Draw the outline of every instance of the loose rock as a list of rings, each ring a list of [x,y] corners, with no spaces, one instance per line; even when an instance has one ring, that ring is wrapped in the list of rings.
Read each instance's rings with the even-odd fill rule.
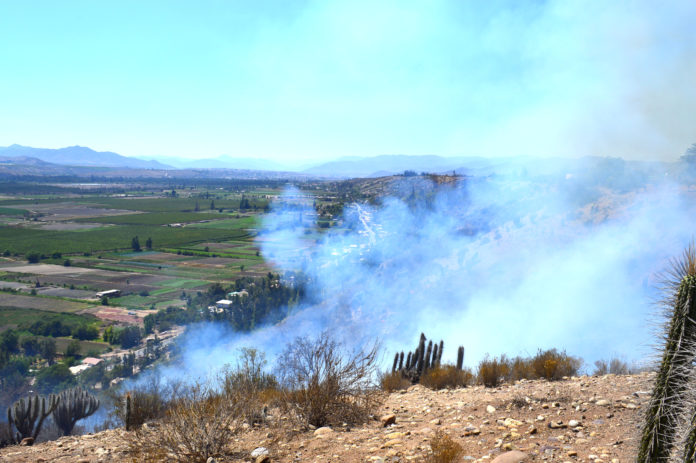
[[[493,459],[491,463],[520,463],[526,460],[528,457],[526,453],[516,450],[511,450],[513,451],[506,452]]]
[[[386,415],[381,417],[380,421],[381,421],[383,427],[386,427],[390,425],[395,424],[396,420],[396,415],[394,414],[389,414],[391,415]]]

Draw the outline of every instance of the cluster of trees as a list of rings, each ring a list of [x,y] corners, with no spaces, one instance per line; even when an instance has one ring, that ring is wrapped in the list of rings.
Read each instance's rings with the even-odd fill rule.
[[[99,336],[99,330],[95,325],[83,324],[67,324],[59,320],[46,321],[37,321],[27,326],[22,324],[19,328],[37,336],[41,336],[62,337],[71,336],[76,339],[83,340],[96,340]]]
[[[113,345],[119,344],[123,348],[128,349],[137,346],[140,342],[142,338],[142,330],[136,325],[119,328],[115,328],[112,326],[108,326],[104,331],[103,336],[103,340]]]
[[[183,326],[201,319],[199,311],[191,309],[183,310],[177,307],[170,306],[165,309],[160,310],[156,313],[147,315],[144,319],[144,331],[146,335],[153,333],[155,328],[157,327],[159,331],[167,331],[174,325],[178,325]]]
[[[264,278],[245,277],[236,280],[232,287],[224,287],[220,284],[214,284],[204,292],[199,292],[193,297],[183,294],[187,302],[186,309],[171,306],[144,317],[144,334],[151,334],[154,330],[165,331],[176,325],[181,326],[200,321],[226,321],[240,331],[250,331],[261,324],[278,322],[286,317],[290,309],[306,298],[306,278],[301,274],[288,275],[293,284],[284,284],[279,275],[270,273]],[[248,294],[244,296],[233,296],[233,308],[220,313],[211,313],[207,307],[214,305],[216,301],[227,298],[228,293],[235,291],[239,292],[244,290]]]
[[[7,330],[0,335],[0,404],[10,403],[28,391],[30,387],[30,378],[33,374],[30,367],[44,361],[47,366],[40,369],[36,375],[34,388],[39,391],[52,391],[57,387],[63,388],[75,384],[75,379],[68,369],[75,362],[75,358],[67,355],[77,356],[79,349],[79,341],[72,341],[77,344],[77,351],[74,345],[70,345],[62,362],[56,363],[57,352],[55,339],[49,338],[39,338],[31,336],[21,336],[16,330]]]
[[[141,252],[142,250],[139,240],[139,236],[136,236],[132,238],[131,243],[131,247],[134,252]],[[152,237],[148,237],[145,244],[146,249],[151,250],[153,245]]]

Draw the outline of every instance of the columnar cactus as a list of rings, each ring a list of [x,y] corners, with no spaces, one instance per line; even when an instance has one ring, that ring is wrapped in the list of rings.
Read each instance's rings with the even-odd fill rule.
[[[431,368],[431,360],[433,345],[432,340],[430,340],[426,351],[424,366],[424,370]]]
[[[17,431],[15,438],[18,441],[28,437],[36,439],[41,430],[45,418],[54,411],[60,400],[58,396],[51,394],[48,398],[40,396],[36,396],[20,399],[8,408],[8,423],[11,431],[13,426]]]
[[[675,443],[680,418],[684,412],[685,395],[693,378],[696,341],[696,251],[691,246],[685,253],[682,260],[675,263],[672,272],[674,292],[667,301],[672,310],[664,350],[643,426],[637,461],[641,463],[655,463],[666,461],[670,455]],[[684,456],[693,458],[693,452],[689,450],[688,438]]]
[[[423,332],[420,336],[418,345],[416,349],[405,356],[403,351],[396,354],[392,367],[392,372],[400,372],[403,377],[415,384],[419,382],[421,377],[426,370],[440,366],[444,345],[443,341],[439,341],[439,346],[431,340],[426,343],[427,339]]]
[[[694,463],[696,460],[696,415],[695,413],[690,422],[690,427],[685,442],[683,456],[683,463]]]
[[[465,347],[461,346],[458,348],[457,359],[456,368],[460,370],[462,370],[463,366],[464,354],[464,348]]]
[[[90,416],[95,413],[99,406],[99,400],[88,392],[78,387],[63,391],[60,395],[60,402],[52,414],[55,423],[60,428],[64,435],[70,435],[77,421]]]
[[[423,372],[425,355],[425,344],[426,338],[423,332],[421,334],[420,340],[418,348],[417,364],[416,366],[419,377],[422,372]]]

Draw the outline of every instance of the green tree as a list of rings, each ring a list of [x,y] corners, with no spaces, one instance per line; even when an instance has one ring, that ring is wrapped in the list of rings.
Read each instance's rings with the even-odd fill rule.
[[[153,314],[148,314],[150,315],[145,316],[143,320],[144,327],[144,331],[146,335],[153,333],[156,322],[155,317]]]
[[[103,336],[103,340],[108,343],[113,344],[114,344],[113,340],[114,334],[113,327],[111,326],[107,326],[104,331]]]
[[[21,341],[21,346],[24,351],[24,355],[31,357],[38,355],[40,352],[40,344],[38,338],[34,337],[24,337]]]
[[[48,339],[43,339],[40,343],[40,355],[48,361],[49,365],[53,364],[56,354],[56,344],[54,339],[46,338]]]
[[[129,326],[120,330],[119,337],[119,342],[121,346],[126,349],[136,346],[140,342],[142,335],[139,326]]]
[[[136,237],[133,237],[131,242],[131,246],[134,252],[139,252],[141,251],[141,247],[140,245],[138,236],[134,236]]]
[[[72,340],[68,345],[66,348],[65,355],[68,357],[77,357],[79,354],[80,348],[80,344],[78,340]]]
[[[64,389],[75,385],[76,381],[74,376],[70,371],[68,366],[63,363],[58,363],[46,368],[41,369],[36,376],[36,380],[37,388],[40,392],[45,393],[53,391],[57,389]]]
[[[152,243],[153,245],[152,238],[150,237],[148,237],[146,241],[146,248],[149,250],[153,249],[152,248]]]
[[[18,336],[16,332],[12,330],[7,330],[0,337],[0,350],[9,353],[19,353],[19,340]]]

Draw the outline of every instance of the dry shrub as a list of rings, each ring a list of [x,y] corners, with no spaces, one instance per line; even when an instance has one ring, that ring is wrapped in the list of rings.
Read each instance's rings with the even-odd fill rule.
[[[479,363],[477,376],[480,383],[487,387],[497,387],[503,380],[507,378],[510,372],[510,362],[504,354],[499,359],[495,357],[491,359],[487,356]]]
[[[559,380],[566,376],[573,376],[577,375],[582,363],[580,359],[567,355],[565,351],[559,352],[555,349],[550,349],[545,351],[539,350],[535,356],[531,360],[535,378],[543,378],[549,380]]]
[[[530,359],[517,356],[510,363],[510,374],[508,379],[515,381],[522,379],[527,379],[536,378],[532,363]]]
[[[136,431],[130,450],[138,461],[151,462],[169,461],[205,463],[209,457],[219,458],[233,455],[228,445],[241,428],[241,411],[238,403],[230,400],[210,387],[202,385],[195,385],[171,403],[164,416],[159,422],[143,427]]]
[[[594,375],[599,376],[608,374],[625,375],[631,374],[633,371],[628,364],[620,359],[616,358],[611,358],[608,363],[606,360],[599,360],[595,362],[595,368]]]
[[[461,445],[452,439],[449,435],[439,429],[431,440],[430,444],[432,452],[427,461],[430,463],[452,463],[458,460],[463,453],[463,449]]]
[[[170,404],[183,390],[182,384],[178,382],[170,382],[164,385],[159,376],[153,375],[145,381],[126,391],[116,393],[110,397],[114,405],[112,415],[131,430],[138,428],[146,422],[162,418]],[[126,396],[130,395],[130,417],[127,416]]]
[[[479,365],[478,374],[478,381],[488,387],[495,387],[502,381],[511,381],[523,379],[536,379],[559,380],[566,376],[573,376],[577,375],[582,364],[581,359],[567,355],[565,351],[558,352],[555,348],[543,351],[539,350],[535,356],[525,358],[519,356],[509,360],[504,354],[499,358],[495,357],[491,360],[487,355]]]
[[[447,388],[451,389],[465,387],[473,382],[473,373],[468,369],[457,369],[456,366],[447,364],[433,368],[427,370],[420,379],[420,384],[431,389],[438,390]]]
[[[238,403],[243,416],[249,424],[260,424],[266,421],[266,411],[268,407],[276,404],[280,399],[280,393],[276,377],[264,371],[266,365],[265,354],[255,349],[242,347],[236,368],[227,367],[221,372],[220,381],[222,388],[223,394],[227,399]]]
[[[371,348],[350,353],[342,353],[340,346],[324,332],[318,339],[298,338],[287,346],[278,361],[278,373],[282,386],[282,397],[281,406],[286,413],[300,422],[318,427],[340,423],[357,424],[366,421],[377,405],[377,392],[370,381],[376,374],[377,345]]]
[[[519,409],[526,407],[528,405],[527,401],[524,396],[518,395],[511,399],[510,404],[511,406],[516,408]]]
[[[381,389],[387,392],[392,392],[400,390],[404,390],[411,386],[411,382],[406,378],[403,375],[400,371],[396,371],[392,372],[385,372],[380,375],[380,383]]]

